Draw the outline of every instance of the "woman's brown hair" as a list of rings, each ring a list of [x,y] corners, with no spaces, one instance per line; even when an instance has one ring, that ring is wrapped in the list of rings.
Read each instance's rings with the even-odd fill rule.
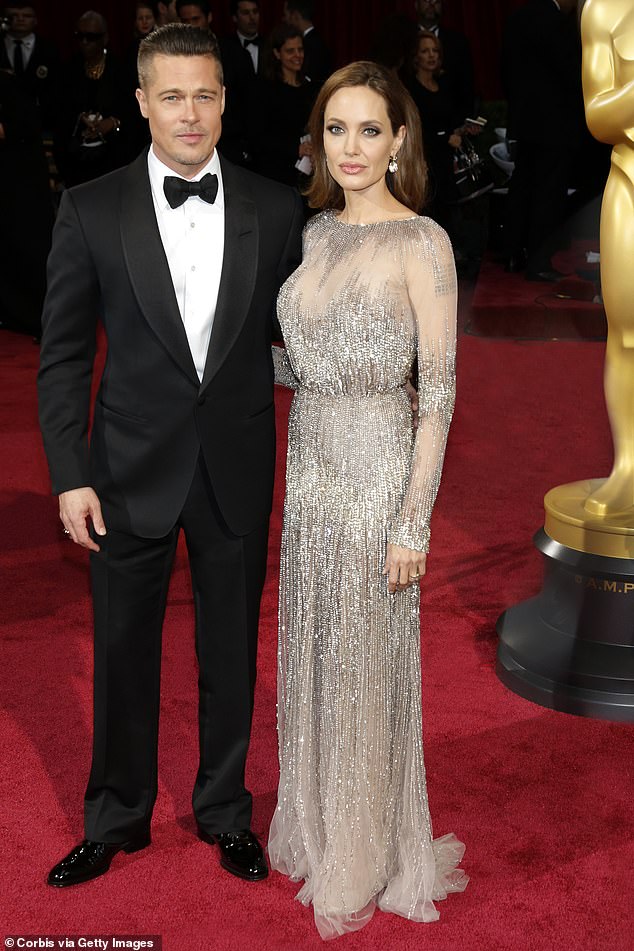
[[[384,100],[392,131],[395,136],[401,126],[406,126],[406,135],[398,153],[398,171],[394,173],[386,171],[386,183],[391,193],[403,204],[417,213],[422,209],[425,197],[427,180],[427,168],[423,152],[421,127],[418,111],[409,93],[393,73],[381,65],[367,61],[358,61],[350,64],[338,70],[330,76],[322,88],[314,105],[308,124],[313,150],[312,158],[314,173],[306,192],[309,205],[314,208],[326,208],[343,209],[345,202],[343,191],[328,171],[323,141],[325,110],[330,99],[339,89],[365,86],[377,93]]]

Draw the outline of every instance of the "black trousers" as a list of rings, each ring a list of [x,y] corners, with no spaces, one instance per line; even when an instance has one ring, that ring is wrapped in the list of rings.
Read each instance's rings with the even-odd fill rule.
[[[510,184],[507,205],[505,233],[505,243],[510,256],[519,257],[523,248],[527,249],[527,271],[539,272],[552,269],[551,255],[557,250],[560,229],[564,220],[567,196],[567,189],[573,152],[567,142],[537,143],[521,140],[517,144],[515,167]]]
[[[199,825],[209,833],[236,831],[251,826],[251,796],[245,787],[244,774],[252,717],[259,608],[266,567],[268,519],[253,533],[242,537],[232,535],[222,519],[201,456],[179,523],[165,538],[145,539],[110,531],[100,542],[101,552],[90,555],[95,623],[93,762],[85,798],[85,833],[90,840],[118,843],[147,833],[157,792],[157,758],[160,691],[161,636],[169,581],[180,527],[184,531],[189,557],[196,614],[196,646],[199,668],[199,722],[200,762],[193,793],[193,809]]]

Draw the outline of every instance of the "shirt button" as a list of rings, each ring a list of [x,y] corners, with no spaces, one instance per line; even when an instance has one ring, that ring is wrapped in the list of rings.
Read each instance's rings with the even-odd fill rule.
[[[195,222],[192,221],[190,224],[190,226],[191,228],[195,228]]]
[[[196,269],[196,266],[194,265],[191,266],[191,270],[193,273]]]

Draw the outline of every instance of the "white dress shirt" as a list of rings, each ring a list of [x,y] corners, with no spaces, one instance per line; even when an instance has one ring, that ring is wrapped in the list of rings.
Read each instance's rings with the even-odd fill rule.
[[[178,208],[171,208],[164,195],[163,184],[165,176],[181,177],[161,162],[151,146],[148,155],[148,168],[153,199],[159,230],[166,255],[180,313],[197,373],[202,381],[217,303],[224,252],[224,193],[219,159],[216,150],[206,166],[191,181],[199,181],[207,172],[218,176],[218,193],[214,204],[209,204],[198,196],[191,196]]]
[[[243,41],[253,39],[257,37],[246,37],[238,31],[236,31],[238,37],[241,44],[248,52],[252,60],[255,73],[257,74],[259,54],[259,46],[253,43],[249,43],[246,47]]]
[[[34,47],[36,38],[35,33],[31,33],[21,39],[23,64],[25,71],[30,60]],[[5,47],[11,68],[14,69],[15,65],[15,53],[16,39],[7,33],[4,38]]]

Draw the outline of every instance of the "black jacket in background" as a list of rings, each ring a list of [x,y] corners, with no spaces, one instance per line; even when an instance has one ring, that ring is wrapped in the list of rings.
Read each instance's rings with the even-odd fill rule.
[[[551,0],[528,0],[527,4],[508,16],[503,35],[502,62],[502,77],[509,105],[508,125],[508,138],[540,143],[553,138],[571,137],[578,138],[583,124],[583,104],[581,82],[581,47],[575,17],[562,13]]]

